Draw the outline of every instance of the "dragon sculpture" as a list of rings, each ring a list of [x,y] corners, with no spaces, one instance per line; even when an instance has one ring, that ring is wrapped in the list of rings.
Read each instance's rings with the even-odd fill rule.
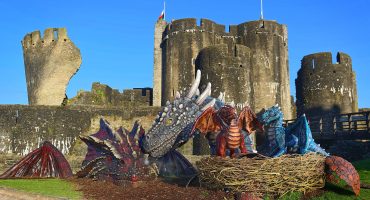
[[[262,151],[260,153],[264,152],[268,156],[273,157],[277,157],[287,153],[293,153],[304,154],[310,152],[316,152],[326,157],[325,161],[326,169],[325,169],[328,182],[337,182],[337,178],[335,174],[340,178],[344,180],[347,184],[351,186],[355,194],[358,195],[360,191],[360,182],[359,175],[353,165],[341,157],[335,156],[331,156],[314,141],[308,122],[305,115],[303,115],[297,119],[295,123],[285,128],[283,126],[283,114],[277,104],[267,109],[261,116],[261,122],[267,127],[266,144],[261,147]]]
[[[226,150],[229,150],[230,157],[236,157],[235,149],[239,149],[241,154],[251,153],[253,152],[252,143],[250,138],[250,134],[254,132],[258,129],[263,131],[263,126],[259,122],[256,116],[250,108],[249,105],[243,108],[238,116],[236,109],[231,105],[224,105],[218,110],[213,107],[208,108],[207,110],[203,112],[201,116],[197,119],[194,127],[201,133],[205,133],[209,132],[214,133],[218,133],[216,140],[216,151],[218,156],[225,157],[226,155]]]
[[[96,179],[111,180],[117,180],[126,179],[134,181],[139,178],[144,179],[147,174],[149,169],[146,166],[144,162],[145,161],[144,154],[142,153],[138,143],[138,137],[144,134],[144,129],[140,126],[138,121],[136,121],[131,131],[121,128],[114,132],[107,121],[100,119],[100,130],[96,133],[89,136],[80,136],[80,139],[88,145],[88,151],[82,164],[82,168],[77,174],[78,177],[88,177]]]
[[[109,127],[109,123],[101,119],[101,126],[99,131],[93,135],[80,137],[88,146],[88,152],[82,165],[82,169],[79,173],[80,177],[108,178],[119,179],[129,179],[138,173],[140,167],[147,163],[156,163],[159,169],[159,174],[165,176],[193,176],[196,171],[188,160],[175,150],[187,142],[195,134],[195,121],[207,108],[219,105],[221,104],[222,94],[217,101],[209,96],[211,92],[211,83],[209,83],[204,91],[200,94],[198,89],[201,76],[200,70],[198,70],[194,81],[188,92],[184,95],[180,92],[176,92],[175,100],[171,103],[168,101],[156,118],[152,126],[146,134],[137,122],[131,132],[127,131],[122,128],[115,132]],[[149,159],[145,159],[144,153],[149,155]]]

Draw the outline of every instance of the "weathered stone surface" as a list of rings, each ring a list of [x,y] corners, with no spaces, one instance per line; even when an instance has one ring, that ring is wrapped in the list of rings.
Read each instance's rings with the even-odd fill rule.
[[[194,78],[196,69],[196,63],[200,63],[204,69],[209,66],[208,72],[211,74],[211,70],[216,70],[218,63],[214,66],[214,62],[207,64],[203,59],[211,61],[215,59],[225,67],[222,71],[225,77],[247,77],[249,72],[250,77],[242,80],[230,91],[231,88],[223,88],[228,81],[223,82],[217,79],[208,80],[216,84],[211,95],[218,96],[218,91],[226,91],[226,95],[230,92],[229,99],[234,98],[241,103],[250,102],[255,111],[259,112],[262,108],[274,105],[278,103],[281,107],[287,120],[291,118],[291,108],[289,80],[287,36],[287,29],[285,25],[278,24],[276,21],[260,20],[243,23],[238,25],[229,26],[229,32],[225,32],[225,26],[206,19],[201,19],[200,27],[194,18],[176,20],[168,24],[163,32],[161,45],[162,51],[162,56],[154,59],[161,59],[162,63],[162,106],[168,100],[173,100],[176,91],[180,91],[189,86]],[[206,47],[212,48],[205,50],[206,54],[219,54],[220,57],[213,56],[211,60],[199,54]],[[245,73],[236,76],[234,68],[237,65],[242,65]],[[212,74],[219,74],[214,78],[221,78],[221,72],[215,71]],[[250,49],[250,53],[243,53],[244,49]],[[236,83],[234,80],[229,83]],[[241,51],[239,54],[238,47]],[[217,47],[221,48],[219,51]]]
[[[67,32],[65,28],[49,28],[44,31],[44,35],[42,38],[39,31],[35,31],[26,35],[22,41],[26,77],[28,94],[28,100],[30,105],[61,105],[66,95],[66,88],[68,83],[71,78],[78,70],[81,64],[81,56],[79,50],[67,36]]]
[[[337,55],[337,63],[333,64],[332,61],[332,54],[329,52],[323,52],[308,55],[304,57],[296,80],[296,98],[297,112],[298,116],[305,113],[309,116],[334,115],[341,113],[349,113],[358,111],[358,102],[356,82],[355,77],[355,73],[352,69],[352,62],[350,56],[344,53],[339,52]]]

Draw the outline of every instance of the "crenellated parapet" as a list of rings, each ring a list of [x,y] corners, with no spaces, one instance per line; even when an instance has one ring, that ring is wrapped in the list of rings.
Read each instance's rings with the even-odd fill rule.
[[[336,62],[333,64],[332,55],[330,52],[321,52],[304,56],[301,62],[301,67],[297,74],[298,74],[296,81],[297,111],[298,115],[306,112],[309,115],[334,114],[356,112],[358,111],[357,98],[357,92],[355,74],[352,68],[352,62],[350,56],[344,53],[340,52],[337,55]]]
[[[41,37],[40,31],[35,31],[26,35],[22,41],[23,52],[27,85],[29,105],[61,105],[66,96],[66,88],[70,79],[78,70],[81,64],[81,56],[79,50],[67,36],[67,32],[65,28],[49,28],[44,31],[43,37]]]

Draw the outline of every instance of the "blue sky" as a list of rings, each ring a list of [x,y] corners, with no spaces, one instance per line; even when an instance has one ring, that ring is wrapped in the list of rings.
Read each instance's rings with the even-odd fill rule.
[[[20,41],[26,33],[51,27],[66,27],[70,38],[80,49],[83,61],[80,70],[72,79],[67,89],[68,97],[74,97],[79,89],[90,90],[92,82],[98,81],[120,90],[127,88],[142,87],[152,87],[153,63],[153,40],[154,24],[163,8],[163,1],[157,0],[114,1],[110,0],[100,1],[86,0],[74,1],[70,0],[58,1],[51,0],[45,1],[37,0],[29,1],[13,0],[15,1],[0,0],[0,21],[1,29],[0,36],[1,40],[0,51],[0,104],[27,104],[27,93],[22,50]],[[369,13],[370,1],[366,0],[347,1],[349,0],[264,0],[264,13],[265,19],[277,21],[288,26],[288,38],[291,92],[295,96],[295,88],[294,81],[303,56],[317,52],[330,51],[335,56],[338,51],[346,52],[353,58],[353,68],[357,75],[357,82],[359,101],[359,107],[370,107],[370,92],[368,87],[370,76],[370,17]],[[166,19],[197,18],[207,18],[221,24],[238,24],[259,18],[260,0],[176,0],[167,0],[166,5]]]

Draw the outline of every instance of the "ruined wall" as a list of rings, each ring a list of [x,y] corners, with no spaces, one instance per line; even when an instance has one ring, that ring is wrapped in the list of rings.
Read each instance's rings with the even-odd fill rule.
[[[350,56],[344,53],[339,52],[337,55],[337,63],[332,64],[332,54],[329,52],[323,52],[308,55],[303,57],[301,64],[301,67],[297,74],[296,85],[296,94],[297,100],[296,102],[298,115],[305,113],[309,116],[312,116],[356,112],[358,111],[356,82],[355,77],[355,73],[352,69],[352,62]]]
[[[69,105],[90,105],[110,107],[121,107],[144,106],[151,106],[153,97],[152,98],[153,93],[151,88],[137,88],[124,90],[121,94],[117,89],[113,89],[107,85],[97,82],[93,82],[91,92],[87,91],[79,91],[76,97],[69,99],[67,103]]]
[[[217,24],[209,20],[201,19],[200,26],[197,25],[196,19],[191,18],[176,20],[167,25],[163,35],[162,48],[162,56],[163,60],[162,67],[163,73],[162,77],[163,81],[162,92],[162,105],[169,99],[172,100],[176,91],[179,91],[189,86],[193,80],[195,75],[195,61],[199,53],[203,48],[219,44],[226,44],[230,47],[240,44],[250,48],[251,52],[251,59],[248,65],[251,76],[250,82],[251,86],[251,95],[254,99],[254,105],[258,112],[263,108],[273,105],[277,103],[281,106],[286,118],[291,118],[290,92],[289,79],[287,40],[287,29],[285,25],[281,25],[274,21],[269,21],[263,20],[253,21],[229,27],[229,32],[226,32],[224,25]],[[229,70],[223,72],[233,74]],[[217,95],[212,90],[212,95]],[[218,80],[210,80],[212,83]],[[220,61],[226,63],[230,61]],[[239,90],[238,87],[233,90]],[[240,90],[245,89],[243,86]]]
[[[28,100],[30,105],[61,105],[66,96],[66,88],[68,83],[71,78],[78,70],[81,64],[81,56],[79,50],[67,36],[67,32],[65,28],[49,28],[44,31],[43,37],[42,38],[39,31],[35,31],[26,35],[22,41],[24,61],[28,95]]]
[[[40,145],[42,141],[47,140],[51,141],[62,153],[69,154],[75,146],[78,135],[83,134],[90,134],[96,132],[99,127],[99,121],[100,117],[104,117],[116,128],[123,126],[128,129],[132,128],[133,120],[141,118],[144,128],[149,128],[160,107],[154,107],[138,108],[134,107],[123,109],[102,109],[90,107],[69,107],[69,108],[53,106],[35,106],[13,105],[0,105],[0,154],[12,154],[25,155]],[[84,150],[86,150],[86,146],[82,145]]]
[[[227,44],[208,46],[200,51],[196,61],[196,68],[202,70],[202,76],[200,85],[204,87],[208,82],[212,82],[212,92],[214,97],[221,92],[226,92],[225,100],[228,102],[234,101],[237,105],[247,103],[254,109],[254,99],[252,98],[251,87],[252,87],[251,80],[251,72],[250,68],[251,50],[247,47],[243,45],[228,46]],[[203,91],[205,88],[201,88]]]

